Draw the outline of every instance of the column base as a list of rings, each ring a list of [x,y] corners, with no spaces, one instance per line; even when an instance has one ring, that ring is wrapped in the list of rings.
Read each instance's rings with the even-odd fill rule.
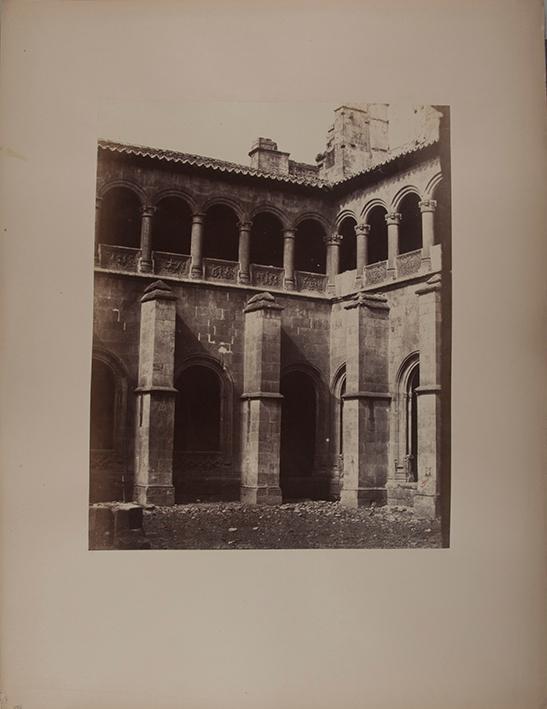
[[[396,276],[396,271],[395,267],[388,267],[386,273],[386,280],[395,280]]]
[[[153,271],[153,265],[152,261],[145,260],[141,258],[140,258],[138,262],[138,271],[142,273],[149,273]]]
[[[159,485],[135,485],[134,490],[134,500],[139,504],[144,505],[151,504],[161,506],[171,506],[175,504],[175,491],[174,486],[170,485],[161,486]]]
[[[288,279],[284,279],[284,288],[287,290],[295,290],[295,281],[293,280]]]
[[[425,256],[427,257],[422,257],[421,262],[421,270],[424,271],[430,271],[431,269],[431,257],[429,256]]]
[[[240,272],[239,271],[238,280],[240,284],[249,284],[250,282],[250,277],[248,273]]]
[[[257,487],[241,486],[240,499],[243,504],[267,504],[274,505],[282,503],[282,495],[280,487]]]
[[[203,276],[203,272],[202,268],[192,266],[190,272],[190,277],[194,279],[202,279]]]
[[[355,508],[369,505],[373,503],[380,505],[385,505],[387,498],[385,488],[360,488],[356,489],[342,489],[340,495],[340,501],[343,506]]]
[[[414,497],[414,511],[416,516],[432,520],[440,517],[440,501],[438,495],[425,495],[417,493]]]

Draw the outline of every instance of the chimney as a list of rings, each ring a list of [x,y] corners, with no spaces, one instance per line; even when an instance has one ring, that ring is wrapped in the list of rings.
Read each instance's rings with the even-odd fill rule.
[[[289,174],[289,157],[290,153],[279,151],[277,143],[268,138],[259,137],[253,144],[249,153],[251,160],[251,167],[265,172],[281,174]]]

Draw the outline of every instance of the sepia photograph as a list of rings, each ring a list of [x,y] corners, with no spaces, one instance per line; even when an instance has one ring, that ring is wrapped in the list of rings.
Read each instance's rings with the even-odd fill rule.
[[[448,547],[449,543],[450,497],[451,203],[449,106],[349,103],[340,105],[180,104],[172,110],[180,116],[179,136],[162,130],[161,109],[144,113],[121,105],[107,107],[97,150],[93,341],[90,408],[90,549],[239,549]],[[141,136],[160,143],[145,146]]]

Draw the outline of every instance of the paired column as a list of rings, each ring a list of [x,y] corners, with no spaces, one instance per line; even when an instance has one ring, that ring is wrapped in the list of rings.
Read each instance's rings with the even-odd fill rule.
[[[197,213],[192,216],[191,239],[191,278],[203,278],[203,230],[205,215],[202,213]]]
[[[252,222],[239,222],[239,229],[238,255],[239,263],[239,282],[242,284],[248,284],[250,281],[250,235],[252,227]]]
[[[141,215],[141,236],[140,240],[141,250],[141,255],[139,261],[139,271],[144,272],[152,272],[152,258],[151,254],[152,250],[152,219],[156,209],[149,205],[147,205],[142,208]]]
[[[335,285],[336,277],[339,273],[340,251],[340,245],[343,238],[341,234],[335,233],[326,237],[325,241],[327,249],[327,286],[328,292],[333,293],[335,292]]]
[[[284,278],[284,285],[287,290],[294,290],[295,286],[294,265],[295,232],[293,229],[292,229],[284,229],[283,234],[283,256]]]
[[[419,202],[419,206],[422,214],[422,263],[429,269],[431,262],[431,248],[434,244],[434,215],[437,204],[436,200],[431,199],[429,200],[424,200]]]
[[[386,499],[386,488],[388,464],[390,397],[388,383],[389,306],[384,296],[367,294],[361,290],[355,298],[344,306],[346,310],[346,392],[343,397],[344,401],[343,433],[344,439],[344,460],[341,504],[355,508],[373,501],[383,504]]]
[[[401,214],[397,212],[390,212],[385,216],[388,229],[388,266],[387,264],[388,277],[395,278],[396,270],[396,259],[398,254],[399,244],[399,227],[401,219]]]
[[[414,500],[414,509],[418,515],[433,519],[439,515],[441,459],[441,275],[435,275],[429,279],[425,285],[417,290],[419,311],[420,384],[416,391],[418,396],[418,475],[417,488]]]
[[[268,293],[259,293],[249,300],[244,310],[245,323],[244,330],[244,392],[241,397],[242,403],[242,468],[241,502],[251,504],[261,503],[274,504],[280,503],[282,498],[279,480],[280,472],[280,445],[281,423],[280,363],[281,319],[282,306],[276,303],[274,297]]]
[[[174,414],[175,410],[174,363],[176,308],[176,296],[163,281],[156,281],[147,287],[141,300],[141,312],[137,401],[134,499],[141,504],[174,505],[173,465]]]
[[[356,263],[357,275],[356,279],[358,283],[364,282],[363,278],[364,274],[364,270],[368,259],[368,238],[370,231],[370,225],[363,223],[359,223],[355,225],[356,241]]]

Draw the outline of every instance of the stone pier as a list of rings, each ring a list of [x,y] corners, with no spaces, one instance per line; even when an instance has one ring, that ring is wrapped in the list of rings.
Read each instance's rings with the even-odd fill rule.
[[[253,504],[260,503],[275,504],[280,503],[282,498],[279,480],[280,470],[280,442],[281,420],[280,367],[281,312],[283,308],[270,293],[259,293],[249,300],[245,308],[244,359],[244,392],[242,396],[242,469],[241,502]]]
[[[141,504],[174,505],[173,461],[174,411],[175,407],[174,368],[176,297],[168,286],[161,281],[156,281],[147,287],[141,301],[141,312],[139,358],[139,377],[136,391],[137,399],[135,465],[135,482],[134,499]]]
[[[384,296],[367,294],[361,291],[346,306],[346,392],[343,397],[344,401],[343,431],[344,451],[343,483],[341,493],[341,503],[352,508],[373,502],[384,504],[386,500],[385,484],[387,479],[388,459],[390,398],[388,383],[389,306]]]

